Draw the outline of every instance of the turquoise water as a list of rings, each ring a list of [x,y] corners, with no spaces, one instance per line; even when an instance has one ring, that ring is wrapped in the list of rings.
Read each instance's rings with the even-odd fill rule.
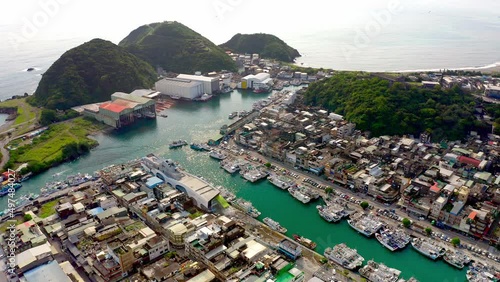
[[[4,114],[0,114],[0,125],[3,125],[8,117],[10,115]]]
[[[459,271],[441,261],[434,262],[417,253],[410,246],[400,252],[392,253],[380,245],[374,238],[368,239],[352,230],[345,221],[338,224],[329,224],[320,218],[315,208],[315,204],[304,205],[294,199],[286,192],[274,187],[266,181],[253,184],[245,181],[238,175],[232,176],[223,171],[215,160],[209,158],[208,153],[193,151],[189,147],[173,150],[168,150],[168,144],[172,141],[180,138],[195,142],[204,142],[217,133],[221,125],[230,123],[227,117],[232,111],[249,110],[253,102],[266,97],[266,95],[234,91],[233,93],[223,95],[205,103],[180,102],[168,110],[168,118],[157,117],[156,122],[145,122],[124,130],[94,136],[100,145],[89,154],[73,162],[58,166],[24,183],[18,194],[37,192],[45,182],[65,177],[70,174],[92,172],[106,166],[141,157],[151,152],[177,161],[185,168],[194,174],[202,176],[217,185],[222,185],[236,191],[237,195],[249,200],[262,212],[262,217],[269,216],[278,221],[289,230],[288,235],[297,233],[318,242],[318,252],[322,253],[325,248],[343,242],[357,249],[366,260],[373,259],[401,270],[404,278],[413,276],[422,281],[465,281],[465,271]],[[5,209],[6,198],[1,198],[0,209]],[[60,172],[61,176],[53,177],[54,174]]]

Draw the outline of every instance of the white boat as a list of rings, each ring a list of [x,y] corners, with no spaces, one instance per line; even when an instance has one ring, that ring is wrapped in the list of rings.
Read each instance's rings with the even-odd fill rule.
[[[332,212],[328,207],[319,205],[316,207],[321,217],[328,222],[337,222],[341,220],[343,218],[339,214]]]
[[[381,263],[378,263],[370,259],[367,264],[359,270],[359,273],[370,281],[381,282],[396,282],[401,274],[401,271],[397,269],[389,267]]]
[[[499,273],[493,266],[489,266],[479,262],[474,262],[469,268],[466,274],[467,281],[472,282],[495,282],[499,280],[496,278],[499,274]]]
[[[325,257],[350,270],[353,270],[361,266],[364,260],[362,256],[358,254],[356,249],[350,249],[346,244],[342,243],[337,245],[333,248],[327,247],[324,252]]]
[[[221,162],[221,167],[227,172],[231,174],[235,173],[241,170],[241,165],[239,161],[237,160],[229,159],[231,160],[226,159],[222,161]]]
[[[280,233],[284,233],[283,234],[287,232],[287,229],[283,227],[276,221],[268,217],[267,217],[263,219],[263,222],[267,225],[272,229]]]
[[[361,213],[357,213],[352,215],[351,215],[349,220],[347,221],[350,226],[357,231],[367,237],[370,237],[383,227],[383,223],[378,220],[378,219],[371,215],[365,215]]]
[[[429,258],[433,260],[435,260],[440,257],[444,255],[446,250],[445,249],[434,244],[434,243],[422,238],[414,238],[411,243],[412,247],[420,253]]]
[[[216,150],[212,150],[211,152],[210,150],[209,156],[212,158],[219,160],[223,160],[228,157],[227,156],[226,154],[225,154],[221,151]]]
[[[231,119],[233,119],[238,116],[238,112],[231,112],[233,113],[229,114],[228,118]]]
[[[177,141],[173,141],[170,145],[169,143],[169,148],[171,149],[180,147],[184,146],[188,144],[185,140],[175,140]]]
[[[453,266],[460,269],[463,269],[465,265],[467,265],[471,260],[467,255],[459,251],[453,250],[446,250],[446,251],[443,257],[444,261]]]
[[[211,99],[214,96],[206,93],[203,94],[203,95],[198,98],[194,99],[197,101],[207,101]]]
[[[309,203],[311,200],[312,199],[308,196],[300,192],[299,189],[295,188],[289,188],[288,190],[291,195],[296,199],[305,204]]]
[[[289,189],[292,184],[291,180],[287,179],[278,175],[274,174],[271,174],[267,179],[270,183],[279,188],[283,190]]]
[[[181,97],[177,95],[171,95],[170,98],[175,100],[179,100]]]
[[[251,202],[243,200],[244,199],[238,198],[240,199],[236,199],[233,203],[240,208],[249,215],[254,218],[256,218],[261,215],[261,212],[256,209],[252,204]]]

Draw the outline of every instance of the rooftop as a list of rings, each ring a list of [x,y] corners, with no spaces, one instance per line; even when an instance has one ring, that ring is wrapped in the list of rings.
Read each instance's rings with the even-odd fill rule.
[[[180,74],[176,78],[183,79],[197,81],[209,82],[218,81],[218,78],[213,77],[209,77],[198,75]]]
[[[27,282],[38,282],[42,281],[51,282],[72,282],[72,280],[65,274],[63,270],[55,260],[48,263],[28,271],[23,274]]]
[[[101,109],[105,109],[115,113],[120,113],[126,110],[127,109],[129,109],[129,107],[128,107],[110,102],[102,104],[98,107]]]

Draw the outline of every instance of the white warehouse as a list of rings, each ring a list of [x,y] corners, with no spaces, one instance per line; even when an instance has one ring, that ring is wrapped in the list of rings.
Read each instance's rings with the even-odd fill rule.
[[[269,73],[259,73],[255,75],[248,75],[242,78],[240,88],[245,89],[254,89],[262,87],[263,88],[268,87],[273,84],[271,83],[273,82],[271,78]]]
[[[189,99],[191,100],[199,97],[205,93],[204,90],[203,83],[198,81],[188,80],[190,79],[172,78],[163,78],[155,83],[156,90],[166,95],[172,96],[176,96],[180,98]]]
[[[203,93],[212,94],[220,90],[219,79],[218,77],[208,77],[199,75],[179,74],[176,78],[190,80],[202,83],[203,91]]]

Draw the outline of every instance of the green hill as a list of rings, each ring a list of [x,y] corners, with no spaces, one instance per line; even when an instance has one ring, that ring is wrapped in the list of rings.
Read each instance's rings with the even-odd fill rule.
[[[255,53],[259,54],[264,58],[269,58],[287,62],[293,62],[295,58],[300,57],[300,53],[295,49],[289,46],[283,41],[274,35],[261,33],[255,34],[238,34],[235,35],[228,41],[220,46],[237,53],[248,53],[252,54]]]
[[[100,39],[94,39],[64,53],[44,74],[34,94],[28,101],[32,104],[53,109],[66,109],[78,105],[109,100],[111,94],[117,91],[128,92],[138,88],[147,88],[152,86],[156,80],[157,76],[153,68],[143,61],[111,42]]]
[[[475,119],[473,114],[475,101],[471,95],[463,93],[459,86],[445,91],[438,87],[434,89],[423,89],[419,87],[397,82],[393,83],[364,73],[339,73],[330,78],[310,84],[304,95],[306,104],[321,106],[344,116],[348,120],[355,123],[357,129],[369,131],[375,136],[388,135],[419,134],[423,132],[430,132],[433,139],[438,141],[444,138],[451,140],[456,140],[464,138],[469,130],[475,129],[482,126]]]
[[[160,23],[154,23],[142,26],[133,31],[118,44],[124,47],[130,52],[145,60],[155,67],[160,66],[165,70],[180,73],[192,73],[196,71],[204,72],[226,70],[235,70],[235,63],[222,49],[204,37],[187,27],[177,22],[164,22]]]

